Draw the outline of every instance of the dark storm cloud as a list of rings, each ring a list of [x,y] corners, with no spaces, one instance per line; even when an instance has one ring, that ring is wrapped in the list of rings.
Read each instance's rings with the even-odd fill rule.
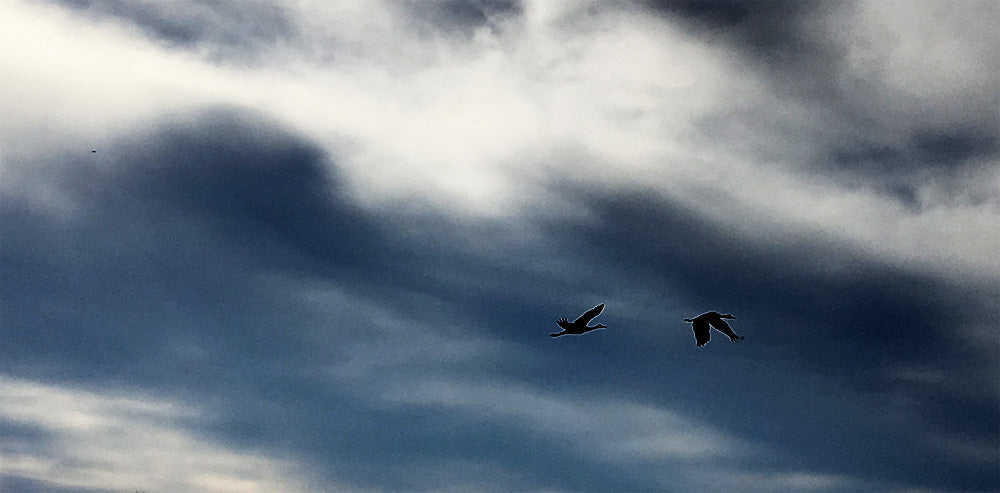
[[[230,2],[222,0],[196,0],[188,2],[135,2],[116,0],[51,0],[56,3],[70,8],[82,15],[115,20],[133,25],[158,42],[188,50],[206,50],[212,58],[221,61],[251,62],[257,60],[269,47],[296,37],[296,28],[293,21],[281,6],[270,2]]]
[[[912,138],[913,146],[924,160],[931,164],[945,167],[975,158],[995,158],[1000,156],[1000,139],[997,135],[1000,128],[994,127],[986,128],[930,129],[918,131]]]
[[[290,253],[289,257],[316,258],[317,263],[336,267],[360,264],[378,256],[376,234],[360,213],[346,203],[338,195],[339,186],[323,165],[323,152],[276,129],[254,127],[226,112],[207,112],[198,119],[205,130],[204,135],[185,126],[161,131],[153,145],[145,142],[139,151],[145,166],[130,167],[124,175],[116,177],[124,188],[160,207],[177,207],[194,216],[204,218],[248,244],[278,243]]]
[[[990,126],[963,128],[927,128],[916,131],[903,146],[867,141],[861,141],[832,152],[833,162],[859,172],[874,170],[889,172],[898,171],[911,171],[922,168],[946,172],[953,171],[974,160],[981,159],[994,159],[1000,155],[1000,142]]]
[[[896,197],[900,202],[918,212],[930,204],[919,196],[919,190],[930,182],[945,189],[940,191],[950,197],[950,202],[979,204],[988,201],[1000,199],[993,191],[970,189],[962,179],[981,170],[986,162],[996,161],[1000,156],[1000,141],[996,136],[1000,126],[986,123],[978,126],[968,125],[958,128],[952,126],[928,127],[916,130],[902,143],[874,141],[860,137],[855,141],[846,144],[832,145],[822,150],[816,164],[817,170],[837,181],[853,184],[860,182],[868,187]]]
[[[826,48],[814,37],[809,25],[831,7],[820,2],[783,0],[772,0],[753,2],[734,0],[650,0],[645,3],[657,11],[683,21],[708,38],[729,43],[747,50],[764,61],[780,66],[799,63],[818,56],[826,58]]]

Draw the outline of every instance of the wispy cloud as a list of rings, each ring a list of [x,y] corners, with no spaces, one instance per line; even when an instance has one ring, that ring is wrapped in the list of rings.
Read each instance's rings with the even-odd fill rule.
[[[96,391],[0,377],[0,391],[5,397],[0,403],[0,419],[7,431],[0,450],[0,475],[36,480],[40,485],[91,490],[212,491],[222,492],[313,491],[308,471],[291,459],[249,449],[243,451],[206,437],[200,430],[213,419],[208,410],[159,398],[121,391]]]
[[[530,433],[552,434],[577,443],[573,448],[592,451],[610,460],[700,460],[754,453],[751,447],[706,425],[657,407],[628,401],[596,400],[583,396],[567,396],[510,383],[484,381],[476,382],[429,380],[397,384],[385,391],[381,398],[402,403],[449,408],[462,419],[481,420],[503,419],[512,427],[525,426]]]

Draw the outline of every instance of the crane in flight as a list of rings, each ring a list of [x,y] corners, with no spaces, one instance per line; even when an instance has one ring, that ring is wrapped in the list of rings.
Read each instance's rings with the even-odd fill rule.
[[[550,334],[550,337],[557,337],[563,335],[579,335],[597,329],[606,328],[606,326],[599,323],[593,326],[587,326],[589,322],[601,313],[605,305],[602,303],[584,313],[571,323],[565,317],[557,320],[557,324],[564,330],[562,332]]]
[[[744,339],[744,337],[735,333],[724,319],[733,319],[737,318],[730,314],[722,314],[712,311],[697,316],[691,319],[684,319],[684,322],[691,322],[698,348],[703,346],[710,341],[710,328],[714,328],[728,336],[733,343]]]

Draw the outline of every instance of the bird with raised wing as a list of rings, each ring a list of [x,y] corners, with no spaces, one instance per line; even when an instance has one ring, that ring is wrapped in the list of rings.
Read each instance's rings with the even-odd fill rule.
[[[557,337],[563,335],[579,335],[597,329],[607,328],[606,326],[599,323],[593,326],[586,325],[603,311],[605,305],[602,303],[584,313],[571,323],[565,318],[557,319],[557,323],[563,330],[562,332],[550,334],[550,337]]]
[[[735,333],[724,319],[733,319],[737,318],[730,314],[722,314],[712,311],[700,315],[691,319],[684,319],[685,322],[691,322],[698,347],[704,346],[710,339],[710,328],[714,328],[728,336],[733,343],[744,339],[744,337]]]

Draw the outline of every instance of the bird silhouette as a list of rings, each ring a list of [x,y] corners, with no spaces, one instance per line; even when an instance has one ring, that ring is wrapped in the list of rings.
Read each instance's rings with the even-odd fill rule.
[[[557,324],[564,330],[562,332],[550,334],[550,337],[557,337],[563,335],[579,335],[596,329],[607,328],[602,324],[597,324],[593,326],[587,326],[589,322],[601,313],[605,305],[602,303],[584,313],[573,322],[569,322],[565,317],[557,320]]]
[[[685,322],[691,322],[698,348],[708,343],[710,338],[710,327],[714,328],[728,336],[733,343],[744,339],[744,337],[735,333],[724,319],[735,319],[734,315],[728,314],[723,315],[717,312],[711,311],[700,315],[691,319],[684,319]]]

